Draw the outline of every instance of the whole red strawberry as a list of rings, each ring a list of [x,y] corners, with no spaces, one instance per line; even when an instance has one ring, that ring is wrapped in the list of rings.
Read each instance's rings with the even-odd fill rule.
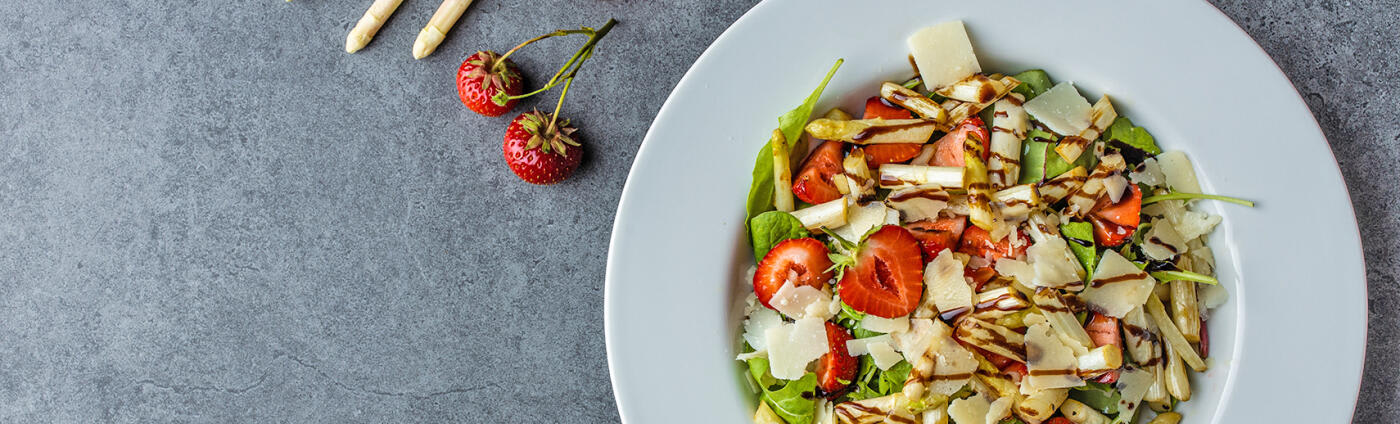
[[[579,165],[582,154],[581,146],[571,135],[577,130],[570,126],[567,119],[555,122],[547,115],[536,110],[524,113],[515,118],[508,127],[504,137],[503,154],[508,165],[517,176],[526,182],[543,185],[557,183],[569,177]]]
[[[469,109],[486,116],[501,116],[512,109],[519,99],[507,99],[506,96],[516,96],[522,93],[523,85],[519,71],[511,61],[491,51],[479,51],[466,59],[459,68],[456,79],[457,88],[461,100]]]

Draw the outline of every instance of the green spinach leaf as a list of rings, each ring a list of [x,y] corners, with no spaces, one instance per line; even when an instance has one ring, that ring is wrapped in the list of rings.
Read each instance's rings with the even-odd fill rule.
[[[746,224],[759,214],[773,209],[773,199],[774,193],[773,178],[772,147],[769,143],[765,143],[758,154],[752,174],[753,178],[746,206]],[[838,59],[819,85],[802,105],[779,117],[779,130],[786,136],[789,151],[796,151],[805,154],[805,146],[802,150],[796,149],[799,143],[803,143],[801,135],[816,103],[830,80],[843,61]],[[800,155],[790,155],[795,162],[800,160]]]
[[[756,261],[761,261],[770,250],[780,242],[791,239],[809,237],[810,233],[805,228],[800,220],[788,213],[780,211],[768,211],[755,216],[749,223],[750,237]]]
[[[1114,146],[1116,141],[1141,151],[1149,155],[1156,155],[1161,153],[1161,149],[1156,145],[1154,137],[1143,128],[1135,126],[1130,119],[1119,115],[1101,138],[1109,143],[1110,147]]]
[[[1076,167],[1080,166],[1084,167],[1086,172],[1092,172],[1095,164],[1095,157],[1092,151],[1087,150],[1072,162],[1065,161],[1054,149],[1058,143],[1058,139],[1053,134],[1036,129],[1033,129],[1028,132],[1028,139],[1033,139],[1054,140],[1048,144],[1044,160],[1045,174],[1046,179],[1054,178]]]
[[[1021,94],[1025,96],[1025,100],[1029,100],[1043,93],[1054,85],[1045,70],[1033,69],[1012,76],[1023,83],[1015,87],[1012,91]]]

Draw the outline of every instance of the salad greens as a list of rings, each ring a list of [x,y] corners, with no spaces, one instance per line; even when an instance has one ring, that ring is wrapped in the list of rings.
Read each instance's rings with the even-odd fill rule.
[[[1098,382],[1086,382],[1085,386],[1073,388],[1070,393],[1070,398],[1077,400],[1107,415],[1113,415],[1119,413],[1118,406],[1121,399],[1121,394],[1112,385]]]
[[[1097,248],[1094,238],[1092,224],[1088,222],[1078,221],[1073,221],[1061,225],[1060,230],[1071,250],[1086,271],[1085,276],[1085,282],[1091,280],[1097,261]]]
[[[755,216],[749,223],[750,238],[752,242],[756,262],[761,260],[772,247],[785,240],[808,237],[811,235],[799,220],[791,214],[780,211],[768,211]]]
[[[803,129],[810,117],[811,113],[827,84],[844,61],[838,59],[812,94],[798,107],[779,117],[779,129],[787,140],[788,150],[803,153],[791,156],[793,163],[792,168],[796,169],[806,149],[804,140],[801,136]],[[766,143],[759,151],[752,174],[753,178],[748,196],[746,208],[746,224],[757,215],[774,209],[773,202],[775,188],[773,184],[773,168],[772,147],[770,143]]]
[[[1133,125],[1133,120],[1120,115],[1100,138],[1106,141],[1106,147],[1118,151],[1129,164],[1141,164],[1142,160],[1162,153],[1162,147],[1156,147],[1156,139],[1142,127]]]
[[[1023,95],[1027,101],[1043,93],[1049,89],[1054,85],[1046,72],[1039,69],[1031,69],[1012,76],[1023,83],[1012,89],[1012,92],[1019,93]]]
[[[1150,196],[1143,199],[1143,205],[1154,203],[1161,201],[1201,199],[1216,200],[1237,204],[1250,207],[1254,207],[1255,203],[1251,201],[1232,197],[1217,195],[1194,193],[1173,192],[1167,194]]]
[[[845,401],[855,401],[884,396],[901,391],[912,369],[912,365],[902,360],[884,371],[880,370],[868,356],[860,358],[860,369],[855,380],[852,384],[853,390],[841,398]]]
[[[943,77],[926,66],[927,88],[919,78],[881,83],[878,95],[865,100],[867,121],[838,110],[809,125],[816,104],[843,61],[838,60],[804,102],[778,119],[778,128],[756,159],[744,220],[756,261],[744,330],[744,340],[766,340],[769,349],[757,353],[746,344],[743,359],[762,406],[758,418],[763,423],[809,424],[839,420],[855,422],[918,421],[918,414],[968,396],[1013,405],[983,419],[959,404],[959,420],[1007,424],[1081,422],[1130,423],[1145,405],[1159,411],[1192,396],[1187,368],[1200,373],[1210,366],[1202,359],[1207,335],[1197,283],[1216,284],[1213,253],[1202,245],[1219,219],[1191,209],[1193,199],[1212,199],[1252,206],[1252,202],[1224,196],[1170,191],[1169,186],[1197,187],[1190,163],[1178,152],[1166,152],[1159,167],[1146,160],[1163,153],[1152,135],[1103,101],[1086,110],[1084,96],[1059,90],[1027,107],[1004,98],[1013,91],[1032,101],[1055,84],[1044,70],[1031,69],[1012,76],[963,72],[976,57],[942,58],[948,49],[922,49],[926,57],[916,63],[950,67]],[[817,176],[794,183],[795,211],[774,210],[775,161],[790,160],[798,175]],[[1070,124],[1090,121],[1096,140],[1071,162],[1054,150],[1062,139],[1051,127],[1088,134]],[[832,138],[820,159],[798,169],[808,149],[803,131],[839,126],[851,129]],[[988,183],[979,154],[985,150],[1021,167],[1014,184],[999,178]],[[1168,340],[1167,353],[1180,355],[1185,365],[1174,371],[1155,366],[1163,354],[1155,340]],[[960,22],[955,29],[932,31],[930,45],[959,40]],[[932,375],[911,372],[915,366],[905,359],[936,368]],[[918,121],[888,123],[878,119],[904,119],[913,115]],[[1153,282],[1177,282],[1163,293]],[[1081,268],[1086,285],[1071,278]],[[932,178],[934,171],[963,178]],[[1181,200],[1145,210],[1142,205]],[[1124,197],[1119,188],[1139,188]]]
[[[817,379],[816,374],[809,372],[799,379],[790,381],[783,385],[781,389],[771,390],[764,388],[762,396],[762,400],[768,404],[773,411],[789,424],[809,424],[814,420]]]
[[[817,379],[815,373],[808,373],[798,380],[785,381],[779,388],[779,380],[775,379],[769,372],[769,362],[767,358],[758,357],[747,360],[750,373],[758,384],[760,391],[760,399],[789,424],[802,424],[811,423],[814,415]]]
[[[1088,170],[1092,170],[1095,158],[1093,154],[1083,154],[1073,162],[1066,162],[1054,149],[1060,138],[1055,134],[1036,128],[1027,131],[1026,138],[1022,143],[1021,172],[1018,184],[1030,184],[1054,178],[1078,166],[1083,166]]]

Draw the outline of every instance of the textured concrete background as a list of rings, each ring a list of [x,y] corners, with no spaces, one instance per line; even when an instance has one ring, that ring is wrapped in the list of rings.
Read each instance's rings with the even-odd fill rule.
[[[650,120],[680,76],[710,41],[752,4],[754,0],[593,0],[545,2],[478,0],[437,54],[418,62],[408,55],[414,36],[438,2],[408,0],[369,47],[355,56],[342,53],[344,35],[368,1],[252,0],[182,3],[145,0],[82,2],[38,0],[11,3],[0,17],[0,273],[0,422],[616,422],[604,354],[601,306],[605,250],[616,202],[630,162]],[[1342,164],[1363,231],[1373,318],[1365,384],[1356,422],[1389,422],[1400,414],[1400,261],[1400,207],[1391,199],[1400,174],[1397,74],[1400,8],[1393,1],[1259,1],[1222,5],[1282,66],[1313,108]],[[545,29],[601,24],[609,16],[621,19],[573,90],[566,113],[580,124],[588,155],[577,176],[560,186],[540,188],[518,182],[500,160],[500,137],[508,120],[477,117],[460,106],[452,87],[453,69],[469,50],[505,48]],[[518,58],[527,75],[548,75],[578,40],[545,43]]]

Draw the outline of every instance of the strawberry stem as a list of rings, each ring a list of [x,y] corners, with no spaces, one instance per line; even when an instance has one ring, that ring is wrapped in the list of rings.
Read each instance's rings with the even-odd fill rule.
[[[505,59],[517,51],[526,46],[535,42],[552,37],[561,36],[572,34],[592,34],[593,30],[584,28],[579,30],[559,30],[536,37],[526,41],[514,47],[498,58],[492,69],[495,72],[499,72],[505,69]]]
[[[556,105],[556,107],[551,117],[546,133],[552,133],[552,131],[556,129],[555,126],[557,120],[565,98],[574,78],[572,74],[564,80],[564,88],[562,89],[560,97]]]
[[[543,87],[532,92],[506,97],[507,100],[525,98],[548,90],[563,82],[567,85],[567,81],[575,76],[586,60],[590,58],[596,44],[616,25],[617,21],[610,18],[603,26],[595,30],[586,26],[579,30],[564,30],[556,31],[526,42],[526,44],[556,35],[577,34],[589,34],[589,39],[551,78]],[[524,43],[504,55],[502,59],[524,45]],[[496,66],[504,66],[504,61],[500,60]],[[562,105],[563,95],[561,95],[560,101]]]

